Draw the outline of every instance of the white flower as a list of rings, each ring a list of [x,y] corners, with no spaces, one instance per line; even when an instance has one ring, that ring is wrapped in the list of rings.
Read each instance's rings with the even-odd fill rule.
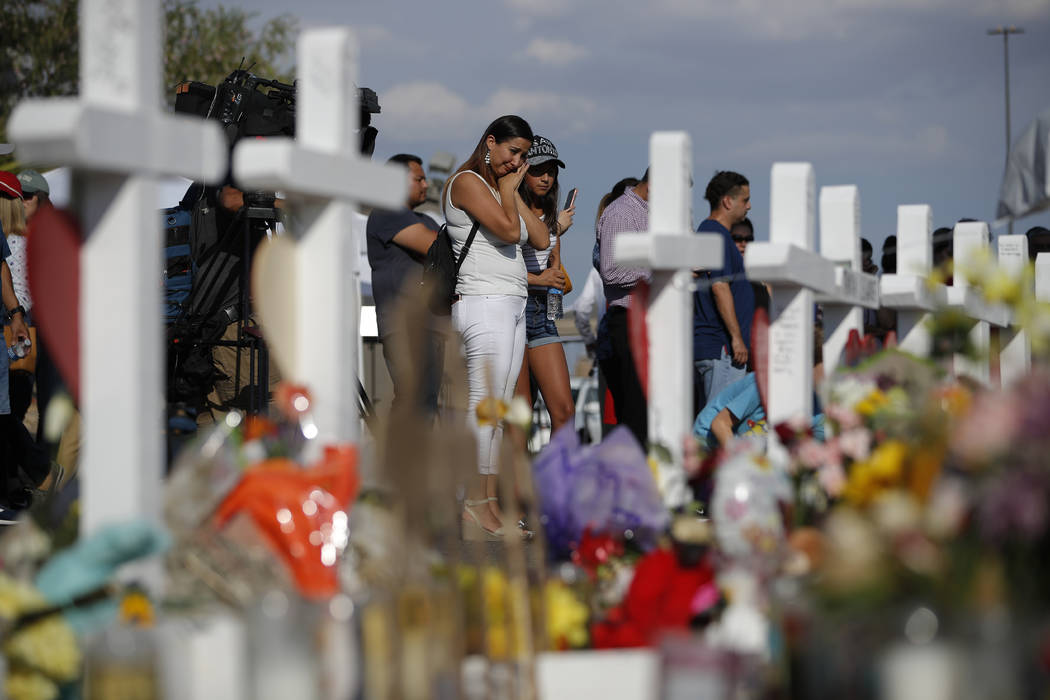
[[[56,443],[60,440],[63,433],[73,417],[75,410],[73,403],[69,395],[63,392],[56,395],[50,400],[45,414],[44,433],[46,438],[49,442]]]
[[[527,400],[520,396],[515,396],[511,401],[505,417],[507,423],[521,427],[523,430],[528,431],[531,425],[533,413],[532,408]]]

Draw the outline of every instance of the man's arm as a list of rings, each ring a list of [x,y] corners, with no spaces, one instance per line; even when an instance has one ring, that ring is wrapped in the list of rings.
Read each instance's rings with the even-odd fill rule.
[[[426,256],[427,252],[437,236],[437,232],[429,228],[421,223],[417,223],[404,228],[394,235],[393,242],[398,245],[421,258]]]
[[[14,290],[10,270],[5,260],[0,262],[0,292],[5,308],[10,311],[20,306]],[[24,318],[24,313],[20,311],[13,314],[10,320],[12,330],[16,339],[23,340],[30,336]]]
[[[748,357],[748,349],[744,343],[735,310],[735,306],[729,283],[723,282],[713,282],[711,289],[716,307],[730,335],[731,343],[731,353],[735,364],[741,365],[746,364]]]

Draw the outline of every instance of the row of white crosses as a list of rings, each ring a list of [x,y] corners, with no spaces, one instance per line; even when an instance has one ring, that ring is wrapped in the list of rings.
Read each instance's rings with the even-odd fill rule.
[[[1025,375],[1031,367],[1030,347],[1023,331],[1013,328],[1010,310],[1000,305],[987,304],[958,272],[950,286],[931,284],[932,256],[932,211],[928,205],[906,205],[898,208],[897,273],[878,277],[860,272],[859,195],[855,186],[822,187],[819,200],[822,255],[813,252],[815,221],[815,175],[809,163],[777,163],[771,169],[770,242],[750,244],[744,260],[749,279],[766,281],[773,287],[769,341],[769,373],[767,417],[771,424],[812,414],[812,350],[814,302],[823,303],[825,330],[823,353],[825,369],[829,373],[836,368],[851,330],[863,333],[862,309],[883,306],[897,310],[899,347],[924,358],[931,352],[929,333],[925,324],[933,310],[947,306],[959,310],[974,322],[969,338],[980,353],[988,354],[992,327],[999,329],[1002,349],[999,357],[1000,381],[1006,385]],[[953,256],[958,270],[989,246],[989,230],[984,222],[957,223],[953,233]],[[1017,275],[1029,259],[1026,236],[1000,236],[998,250],[999,263]],[[951,370],[986,384],[992,383],[991,364],[954,357]],[[1040,254],[1037,264],[1037,297],[1050,299],[1050,255]]]
[[[26,101],[17,106],[10,123],[11,137],[24,161],[69,164],[74,170],[74,202],[86,236],[81,255],[81,408],[84,429],[81,459],[82,529],[88,533],[102,524],[134,518],[160,519],[163,466],[163,352],[158,275],[162,267],[160,218],[156,208],[156,178],[172,174],[216,183],[225,173],[226,143],[216,123],[161,112],[161,16],[157,0],[80,0],[80,97]],[[242,143],[236,149],[235,173],[246,186],[284,190],[297,217],[291,229],[299,239],[299,254],[294,262],[300,291],[291,327],[302,345],[297,366],[286,373],[314,391],[314,411],[321,441],[356,438],[356,290],[351,287],[354,255],[349,216],[355,201],[391,208],[402,204],[406,183],[402,169],[368,162],[358,155],[358,107],[354,45],[348,29],[327,29],[303,33],[300,40],[297,138]]]
[[[80,301],[80,407],[84,422],[81,460],[81,531],[88,534],[104,524],[137,519],[160,521],[163,484],[163,356],[159,275],[162,268],[160,216],[156,208],[156,179],[170,173],[214,183],[225,174],[227,145],[217,124],[161,112],[161,15],[158,0],[80,0],[80,97],[24,101],[13,113],[9,129],[22,160],[70,165],[74,172],[74,206],[83,225]],[[238,144],[234,172],[244,186],[284,190],[295,217],[290,228],[299,243],[295,260],[287,261],[298,292],[287,327],[300,344],[295,367],[284,369],[288,378],[307,385],[312,391],[319,442],[353,440],[358,433],[356,369],[358,299],[353,274],[356,247],[351,239],[350,215],[355,201],[392,208],[402,204],[407,184],[403,168],[372,164],[358,155],[358,92],[355,83],[356,46],[348,29],[326,29],[303,33],[298,46],[299,72],[297,138]],[[219,653],[232,658],[240,636],[202,631],[189,636],[184,629],[165,650],[165,659],[191,664],[190,674],[169,673],[178,697],[246,697],[241,677],[219,672],[207,659]]]

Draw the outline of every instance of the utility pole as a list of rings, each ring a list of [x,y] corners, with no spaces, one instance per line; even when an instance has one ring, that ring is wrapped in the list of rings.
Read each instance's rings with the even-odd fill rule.
[[[1012,26],[1001,26],[996,28],[987,30],[988,36],[995,36],[1002,35],[1004,47],[1004,75],[1005,97],[1005,123],[1006,145],[1006,160],[1008,161],[1011,144],[1010,94],[1009,79],[1008,42],[1010,34],[1020,34],[1024,33],[1023,28]],[[1008,234],[1013,235],[1013,221],[1011,219],[1008,225]]]

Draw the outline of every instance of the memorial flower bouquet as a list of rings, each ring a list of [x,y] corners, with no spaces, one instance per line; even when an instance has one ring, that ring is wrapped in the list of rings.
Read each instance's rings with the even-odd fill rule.
[[[901,586],[915,586],[945,571],[941,545],[957,534],[961,523],[951,509],[953,491],[948,480],[942,478],[952,427],[972,401],[970,392],[958,383],[946,381],[937,366],[894,350],[883,352],[852,371],[840,372],[829,381],[824,407],[828,438],[822,442],[805,433],[779,428],[779,433],[791,456],[790,469],[795,486],[792,519],[803,558],[793,560],[798,571],[816,570],[821,591],[832,597],[878,600]],[[804,529],[808,527],[819,527],[819,533]]]
[[[306,598],[324,598],[339,592],[337,561],[349,538],[347,509],[358,492],[357,453],[353,445],[316,445],[317,429],[309,412],[310,396],[304,388],[286,384],[278,388],[274,418],[233,414],[178,457],[166,490],[165,516],[177,542],[168,562],[176,596],[183,596],[187,602],[215,597],[238,608],[249,604],[281,581]]]

